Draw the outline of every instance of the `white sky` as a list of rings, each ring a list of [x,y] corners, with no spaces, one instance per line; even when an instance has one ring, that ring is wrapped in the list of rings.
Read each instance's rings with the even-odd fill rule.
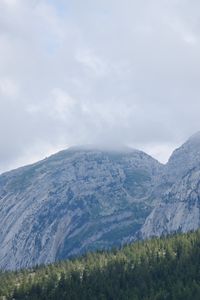
[[[129,145],[146,151],[161,161],[165,162],[174,148],[178,146],[192,134],[200,129],[200,2],[196,0],[75,0],[71,1],[63,0],[0,0],[0,172],[35,161],[61,149],[80,144]]]

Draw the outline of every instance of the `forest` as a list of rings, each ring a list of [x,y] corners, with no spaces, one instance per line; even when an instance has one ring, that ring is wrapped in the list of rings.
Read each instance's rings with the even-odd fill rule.
[[[88,253],[81,257],[44,266],[35,267],[31,269],[12,272],[0,272],[0,299],[9,300],[13,299],[18,300],[60,300],[64,299],[69,300],[175,300],[200,300],[200,230],[197,231],[184,234],[175,234],[171,236],[138,242],[108,251],[101,251],[92,253]]]

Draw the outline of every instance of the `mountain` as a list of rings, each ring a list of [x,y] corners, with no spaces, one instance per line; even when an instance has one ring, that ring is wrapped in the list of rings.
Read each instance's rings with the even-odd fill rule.
[[[191,170],[195,167],[200,163],[200,132],[198,132],[187,140],[182,146],[174,151],[171,156],[166,166],[165,167],[165,176],[169,178],[166,179],[172,183],[173,183],[179,179],[181,179],[187,172]]]
[[[200,133],[198,133],[193,136],[177,150],[175,150],[164,169],[163,175],[161,176],[160,183],[164,188],[160,196],[160,200],[150,214],[146,220],[140,231],[141,238],[148,238],[152,236],[161,236],[161,235],[179,231],[184,232],[195,230],[200,227]]]
[[[108,150],[90,149],[86,147],[80,147],[63,151],[35,164],[0,175],[0,269],[17,269],[52,262],[83,253],[90,250],[109,248],[120,245],[130,240],[141,227],[154,206],[151,196],[154,187],[162,171],[163,166],[157,161],[141,151],[124,149],[118,151]]]
[[[164,235],[179,231],[184,232],[195,230],[200,227],[200,133],[197,133],[172,154],[167,164],[163,165],[148,155],[141,151],[125,148],[115,150],[90,147],[75,147],[58,153],[40,162],[0,175],[0,268],[4,270],[15,269],[50,263],[98,249],[107,249],[141,239]]]
[[[64,300],[107,300],[111,299],[120,300],[125,300],[129,299],[134,300],[199,300],[200,298],[200,279],[199,275],[200,253],[199,249],[200,241],[200,231],[192,233],[174,235],[170,237],[131,244],[117,251],[90,253],[78,259],[65,261],[59,263],[37,268],[10,273],[11,272],[0,273],[0,298],[7,300],[57,300],[55,299]]]

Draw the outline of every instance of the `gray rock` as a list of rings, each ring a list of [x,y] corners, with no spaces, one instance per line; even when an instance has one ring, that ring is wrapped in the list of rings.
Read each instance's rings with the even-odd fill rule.
[[[81,254],[89,250],[109,248],[142,238],[143,239],[179,231],[186,232],[200,227],[200,132],[192,137],[181,147],[174,152],[165,166],[143,152],[124,148],[118,151],[106,150],[85,147],[73,148],[61,152],[35,164],[0,175],[0,269],[17,269],[56,261]]]
[[[24,267],[30,267],[37,264],[48,263],[83,253],[89,250],[108,248],[119,245],[132,236],[139,230],[153,207],[150,197],[156,178],[161,173],[162,165],[152,158],[144,153],[136,150],[125,149],[121,151],[101,151],[97,149],[73,148],[62,152],[35,164],[6,173],[0,176],[0,265],[1,269],[18,269]]]
[[[162,186],[164,187],[165,182],[165,187],[160,194],[160,201],[158,200],[154,208],[146,220],[140,231],[139,236],[143,238],[148,238],[154,236],[159,236],[179,231],[184,232],[195,230],[200,227],[200,132],[190,138],[182,147],[174,151],[167,165],[165,166],[164,171],[161,177]]]

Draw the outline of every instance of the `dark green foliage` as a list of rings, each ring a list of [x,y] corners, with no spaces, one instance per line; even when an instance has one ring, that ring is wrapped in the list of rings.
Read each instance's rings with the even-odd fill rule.
[[[0,274],[0,299],[33,300],[98,300],[188,300],[200,300],[200,231],[197,232],[185,234],[177,234],[170,237],[137,243],[126,246],[119,250],[113,250],[109,252],[100,251],[95,253],[90,253],[78,259],[70,260],[52,265],[16,272],[8,272]]]

